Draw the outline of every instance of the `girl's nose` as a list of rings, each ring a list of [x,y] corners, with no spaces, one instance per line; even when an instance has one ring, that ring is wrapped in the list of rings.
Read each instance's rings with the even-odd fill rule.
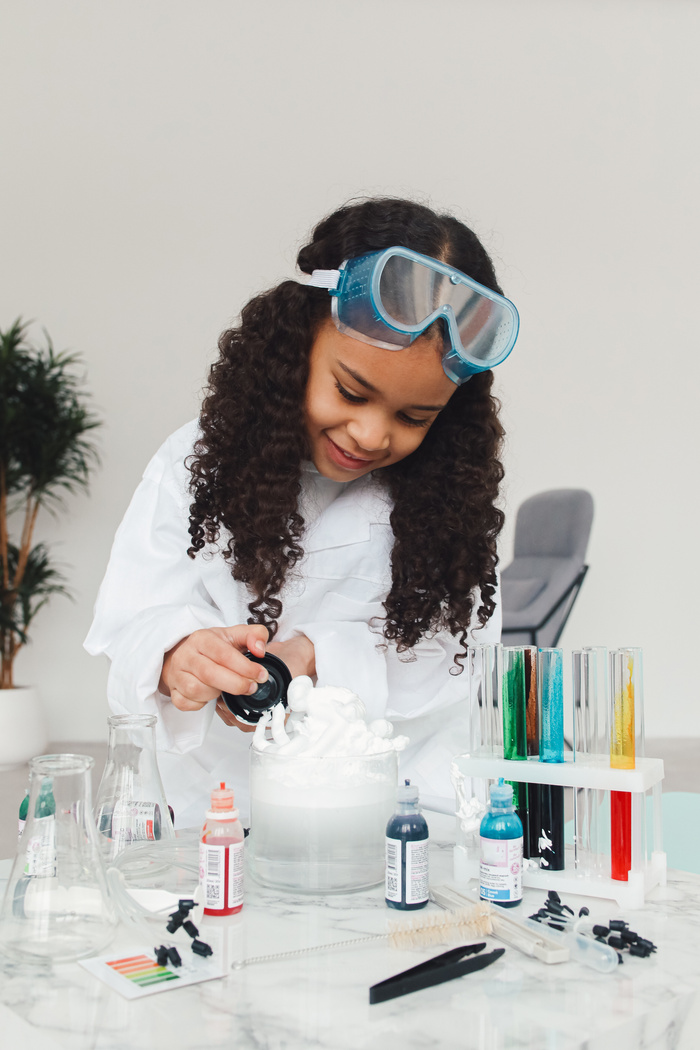
[[[346,428],[349,435],[356,444],[360,450],[367,452],[383,451],[390,446],[390,427],[381,413],[363,413],[361,416],[348,422]]]

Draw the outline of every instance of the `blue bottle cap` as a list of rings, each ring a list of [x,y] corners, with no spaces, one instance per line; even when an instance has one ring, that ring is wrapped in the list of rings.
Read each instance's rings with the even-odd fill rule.
[[[503,805],[512,805],[513,797],[513,788],[511,784],[506,784],[501,781],[499,784],[492,785],[490,789],[490,800],[492,804]]]

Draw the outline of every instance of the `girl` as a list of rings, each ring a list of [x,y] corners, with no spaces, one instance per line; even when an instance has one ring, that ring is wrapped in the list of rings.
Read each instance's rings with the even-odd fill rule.
[[[271,652],[284,659],[293,675],[315,675],[319,685],[345,685],[362,697],[370,719],[388,717],[410,740],[401,771],[419,784],[426,804],[451,806],[450,759],[468,747],[468,688],[460,666],[469,643],[498,641],[500,634],[496,544],[504,516],[495,503],[503,472],[498,458],[502,435],[489,369],[507,356],[517,335],[517,312],[500,294],[491,262],[476,236],[458,220],[408,200],[370,199],[345,206],[320,223],[296,260],[307,282],[287,281],[247,303],[238,326],[223,333],[199,420],[173,434],[150,463],[117,534],[85,648],[111,657],[108,697],[114,712],[157,712],[161,774],[179,826],[199,823],[214,781],[233,783],[239,804],[247,805],[247,730],[220,701],[220,693],[252,694],[267,673],[243,654]]]

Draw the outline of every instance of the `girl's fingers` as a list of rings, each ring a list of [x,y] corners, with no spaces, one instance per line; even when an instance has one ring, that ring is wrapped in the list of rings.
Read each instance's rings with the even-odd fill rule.
[[[185,671],[197,680],[204,689],[209,689],[209,700],[224,691],[237,695],[249,695],[255,692],[259,683],[267,680],[268,674],[264,668],[237,653],[239,660],[230,660],[235,669],[224,665],[209,655],[198,652],[191,655]],[[198,692],[191,695],[197,696]]]
[[[244,732],[254,732],[256,726],[241,722],[235,716],[226,706],[222,700],[218,700],[216,706],[217,713],[222,720],[229,726],[237,728]]]
[[[247,681],[247,685],[241,683],[234,689],[216,682],[209,683],[229,692],[246,693],[250,684],[266,681],[268,677],[266,669],[259,664],[247,658],[241,650],[229,640],[232,631],[240,631],[241,628],[228,629],[215,629],[195,632],[191,637],[194,644],[194,651],[213,663]],[[245,645],[249,644],[265,647],[259,632],[267,633],[265,629],[260,627],[246,629],[248,631],[256,630],[258,634],[245,639]],[[185,655],[188,660],[196,659],[190,649]],[[204,681],[210,682],[208,678],[203,677],[195,667],[194,672]],[[209,667],[204,671],[205,675],[209,673]]]
[[[175,706],[182,710],[197,710],[224,692],[236,695],[252,695],[260,684],[268,679],[268,673],[264,667],[244,655],[244,650],[263,655],[268,634],[267,629],[259,625],[238,625],[233,627],[204,629],[194,632],[180,643],[166,656],[168,674],[163,676]]]
[[[209,702],[211,698],[207,700],[196,700],[180,692],[176,687],[171,690],[171,702],[176,708],[182,711],[198,711]]]
[[[237,625],[223,629],[223,633],[232,646],[242,651],[247,649],[256,656],[264,656],[266,649],[266,645],[269,634],[268,629],[261,625]]]

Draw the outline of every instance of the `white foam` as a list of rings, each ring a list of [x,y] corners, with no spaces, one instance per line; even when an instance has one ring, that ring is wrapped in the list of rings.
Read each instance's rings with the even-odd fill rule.
[[[366,711],[364,704],[351,690],[341,687],[315,687],[310,677],[300,676],[292,680],[288,690],[288,707],[291,714],[287,720],[283,704],[276,705],[268,715],[260,719],[253,738],[253,747],[260,752],[264,750],[283,755],[342,757],[347,756],[359,757],[403,750],[409,741],[404,735],[392,738],[393,726],[385,719],[378,719],[368,725],[365,719]],[[266,734],[269,726],[271,738]]]

